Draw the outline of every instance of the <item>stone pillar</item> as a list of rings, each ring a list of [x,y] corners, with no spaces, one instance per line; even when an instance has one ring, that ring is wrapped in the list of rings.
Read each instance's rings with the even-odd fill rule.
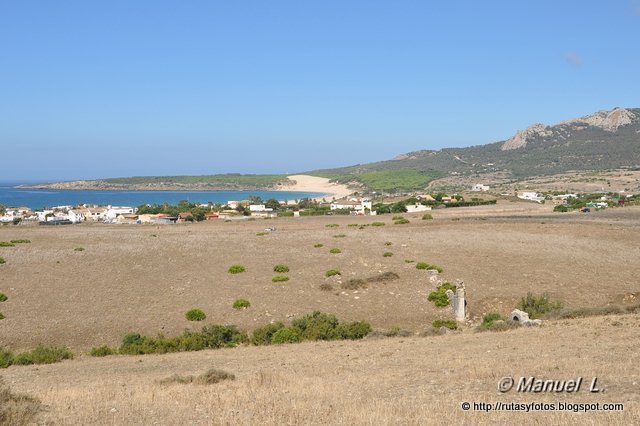
[[[447,290],[446,293],[454,310],[454,314],[456,321],[460,322],[464,322],[466,318],[465,288],[462,280],[456,280],[456,290],[455,295],[452,290]]]

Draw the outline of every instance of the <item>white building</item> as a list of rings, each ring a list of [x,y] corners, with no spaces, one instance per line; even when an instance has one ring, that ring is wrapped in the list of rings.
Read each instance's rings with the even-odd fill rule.
[[[271,212],[274,210],[271,208],[266,208],[266,206],[264,205],[250,205],[249,208],[250,212]]]
[[[484,192],[489,190],[490,188],[489,186],[482,184],[479,183],[472,186],[471,190],[475,192]]]
[[[108,207],[103,217],[107,220],[112,221],[116,219],[118,215],[123,214],[134,214],[136,209],[132,207],[122,206],[108,206]]]
[[[70,209],[67,215],[69,220],[73,223],[77,223],[84,222],[86,219],[85,215],[83,211],[79,209]]]
[[[348,210],[352,210],[358,215],[363,215],[367,213],[367,209],[371,214],[372,206],[372,202],[368,199],[356,200],[358,199],[352,199],[348,201],[333,201],[330,205],[330,209],[333,210],[343,209]]]
[[[536,192],[528,192],[527,191],[520,193],[518,196],[518,198],[525,200],[535,201],[540,203],[544,201],[544,196],[541,195]]]

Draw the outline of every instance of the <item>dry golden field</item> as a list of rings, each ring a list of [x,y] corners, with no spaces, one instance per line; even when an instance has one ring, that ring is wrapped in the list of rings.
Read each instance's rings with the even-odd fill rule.
[[[10,299],[0,304],[0,345],[15,350],[31,349],[39,343],[70,346],[77,359],[49,366],[13,366],[0,372],[12,389],[39,397],[48,408],[39,421],[60,424],[225,424],[248,423],[285,424],[348,424],[535,423],[638,424],[640,315],[631,315],[549,322],[539,329],[523,329],[499,333],[474,333],[470,327],[455,335],[296,344],[278,347],[248,347],[157,356],[118,356],[96,359],[81,355],[95,345],[118,346],[126,332],[173,335],[211,323],[234,324],[249,331],[276,319],[286,321],[317,309],[347,320],[367,320],[376,328],[387,329],[396,326],[419,333],[437,318],[451,318],[450,308],[438,309],[425,299],[434,288],[426,273],[405,260],[424,261],[444,267],[443,278],[465,280],[472,323],[479,321],[483,313],[496,310],[506,315],[527,292],[547,293],[570,308],[636,302],[640,287],[640,208],[629,207],[588,214],[550,212],[551,207],[526,203],[499,202],[497,206],[432,211],[435,220],[421,221],[421,214],[405,215],[412,223],[394,226],[390,215],[364,218],[333,216],[159,226],[90,224],[58,227],[0,226],[0,241],[29,238],[33,243],[1,248],[0,289]],[[605,394],[503,396],[497,392],[497,380],[510,375],[541,375],[547,378],[598,377],[608,387]],[[463,402],[527,401],[626,402],[624,413],[464,413],[459,406]],[[199,375],[213,366],[235,374],[238,379],[213,385],[160,385],[157,381],[173,374]],[[400,279],[355,291],[340,289],[340,281],[373,276],[383,272],[396,272]],[[287,264],[291,269],[289,282],[272,283],[275,264]],[[183,312],[196,306],[208,314],[204,323],[187,322]],[[230,306],[238,298],[248,299],[253,306],[243,311]],[[245,265],[247,272],[233,276],[226,271],[235,262]],[[342,277],[325,278],[325,270],[339,268]],[[383,220],[384,227],[348,227]],[[276,231],[262,237],[255,234],[274,226]],[[333,291],[321,291],[322,283],[331,283]],[[331,247],[341,248],[342,254],[329,254]]]

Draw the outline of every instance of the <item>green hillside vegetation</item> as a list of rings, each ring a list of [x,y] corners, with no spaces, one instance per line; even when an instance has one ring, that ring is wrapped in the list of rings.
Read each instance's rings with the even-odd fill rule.
[[[233,188],[262,188],[267,189],[282,184],[289,183],[287,176],[283,174],[268,174],[262,175],[244,174],[219,174],[217,175],[183,176],[142,176],[115,178],[104,179],[105,182],[112,184],[139,185],[157,184],[172,185],[202,185]]]

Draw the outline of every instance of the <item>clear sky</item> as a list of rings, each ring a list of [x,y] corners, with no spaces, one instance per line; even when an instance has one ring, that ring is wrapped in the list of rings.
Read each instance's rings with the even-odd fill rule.
[[[278,1],[160,1],[24,1],[0,0],[0,179],[68,179],[159,174],[185,174],[294,172],[382,160],[413,150],[475,145],[503,140],[535,121],[549,124],[616,106],[640,107],[640,0],[378,1]]]

